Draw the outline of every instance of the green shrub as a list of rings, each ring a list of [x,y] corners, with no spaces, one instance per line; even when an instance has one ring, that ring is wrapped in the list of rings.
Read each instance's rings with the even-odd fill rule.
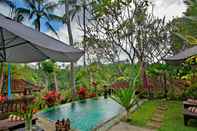
[[[195,83],[191,85],[191,87],[184,92],[184,97],[189,98],[197,99],[197,83]]]

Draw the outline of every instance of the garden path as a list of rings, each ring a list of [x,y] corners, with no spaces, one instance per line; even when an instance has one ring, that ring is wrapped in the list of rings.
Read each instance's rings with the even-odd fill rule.
[[[167,106],[165,102],[166,101],[162,101],[159,106],[158,106],[151,119],[147,124],[147,127],[154,129],[157,129],[161,127],[164,117],[164,115],[167,110]]]
[[[142,128],[140,127],[134,126],[124,122],[121,122],[119,123],[108,130],[109,131],[156,131],[153,129]]]

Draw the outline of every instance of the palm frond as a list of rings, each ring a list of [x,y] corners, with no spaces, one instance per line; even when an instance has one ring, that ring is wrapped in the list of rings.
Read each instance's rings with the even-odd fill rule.
[[[23,0],[26,5],[33,10],[36,10],[36,5],[34,0]]]
[[[183,17],[185,18],[192,21],[197,22],[197,17],[195,16],[187,16]]]
[[[73,20],[77,13],[81,11],[81,6],[79,5],[75,5],[73,9],[71,10],[70,11],[71,20]]]
[[[185,38],[182,34],[175,32],[173,34],[179,38],[187,42],[188,43],[189,43],[187,39],[186,40],[186,36]]]
[[[57,8],[59,4],[58,3],[50,2],[48,3],[46,3],[43,8],[45,10],[49,12],[53,12],[56,8],[56,6]]]
[[[58,38],[59,39],[58,33],[56,31],[53,27],[49,22],[46,22],[45,24],[47,28],[55,34]]]
[[[57,15],[51,14],[49,12],[48,17],[49,15],[49,20],[55,21],[58,22],[63,22],[63,17]]]
[[[37,11],[32,11],[31,13],[30,11],[29,18],[27,19],[31,20],[36,12]]]
[[[14,11],[18,14],[29,15],[31,11],[29,9],[25,8],[18,8]]]

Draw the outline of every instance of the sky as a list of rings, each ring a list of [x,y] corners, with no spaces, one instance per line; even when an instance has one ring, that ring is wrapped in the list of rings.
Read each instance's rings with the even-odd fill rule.
[[[155,16],[162,18],[165,16],[166,18],[166,20],[172,20],[173,18],[180,17],[184,14],[182,13],[185,12],[187,7],[186,6],[183,1],[184,0],[149,0],[153,3],[154,7],[153,5],[154,12],[153,12]],[[56,30],[57,30],[59,37],[60,40],[66,43],[68,43],[68,38],[67,29],[65,25],[57,23],[58,22],[54,22],[52,23]],[[76,21],[73,21],[72,24],[73,33],[73,37],[75,42],[80,42],[82,39],[83,34],[78,25]],[[9,16],[9,8],[8,8],[4,5],[0,4],[0,13],[5,14],[3,15]],[[48,31],[46,27],[42,27],[41,31],[53,37],[57,38],[53,32]],[[55,12],[56,14],[61,16],[64,12],[64,7],[61,7],[55,10]],[[22,0],[15,0],[17,7],[23,6],[20,1]],[[24,25],[25,24],[28,26],[33,27],[29,21],[25,21]],[[78,64],[82,64],[82,60],[79,60]],[[124,55],[122,55],[122,59],[124,60],[125,59]],[[55,2],[58,0],[49,0]]]

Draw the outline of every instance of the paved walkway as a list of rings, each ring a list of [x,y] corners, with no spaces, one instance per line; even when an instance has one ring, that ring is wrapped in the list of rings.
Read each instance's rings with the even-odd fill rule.
[[[118,123],[118,124],[114,126],[110,129],[107,131],[156,131],[152,129],[143,128],[135,126],[129,124],[124,122],[122,122]]]

